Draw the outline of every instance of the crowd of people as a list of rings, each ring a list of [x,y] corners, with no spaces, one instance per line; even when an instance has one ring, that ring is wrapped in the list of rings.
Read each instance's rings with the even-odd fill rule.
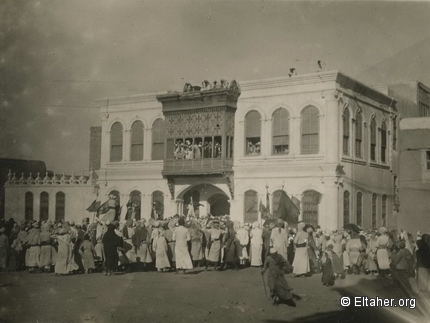
[[[213,144],[212,140],[206,141],[203,144],[202,139],[197,140],[196,138],[194,145],[191,140],[184,140],[186,141],[178,140],[175,144],[175,149],[173,155],[175,159],[182,159],[189,160],[207,158],[221,158],[222,152],[222,144],[216,141]]]
[[[122,223],[101,217],[90,223],[87,217],[81,224],[70,221],[24,221],[17,223],[12,219],[0,222],[0,270],[26,270],[31,273],[52,272],[62,275],[99,271],[111,276],[116,270],[135,271],[145,271],[156,270],[161,273],[172,271],[185,274],[186,270],[202,266],[207,270],[237,270],[249,266],[262,268],[262,272],[269,271],[268,283],[274,300],[291,302],[291,291],[283,275],[287,271],[294,277],[306,277],[316,273],[322,273],[322,285],[333,286],[336,280],[344,278],[346,274],[366,274],[391,277],[410,292],[409,277],[416,277],[421,290],[430,292],[430,235],[418,233],[415,241],[407,232],[388,231],[385,227],[374,230],[364,231],[352,224],[339,231],[322,230],[301,222],[294,228],[289,228],[287,223],[281,219],[265,220],[263,225],[258,221],[251,223],[233,223],[228,216],[218,217],[185,217],[176,215],[168,219],[128,220]]]

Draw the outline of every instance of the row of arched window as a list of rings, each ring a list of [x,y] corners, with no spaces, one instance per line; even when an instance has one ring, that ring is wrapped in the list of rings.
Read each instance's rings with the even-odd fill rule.
[[[301,112],[301,127],[300,140],[301,154],[319,154],[319,110],[313,106],[306,106]],[[290,149],[290,127],[289,123],[290,117],[288,110],[284,108],[278,108],[272,115],[272,155],[284,154],[288,154]],[[261,152],[261,116],[259,112],[255,110],[250,110],[245,117],[245,155],[259,155]]]
[[[138,120],[131,125],[131,130],[130,143],[124,143],[124,128],[121,122],[114,122],[110,130],[110,162],[120,162],[124,160],[123,149],[125,144],[130,144],[130,153],[129,157],[130,161],[140,161],[144,159],[144,125],[142,121]],[[151,160],[160,160],[164,159],[165,123],[163,119],[159,118],[152,123],[152,143]]]
[[[355,224],[362,227],[363,225],[363,195],[361,191],[356,194],[356,198],[355,219]],[[343,212],[343,219],[344,225],[350,223],[351,223],[351,199],[349,191],[345,191],[343,198],[344,203]],[[373,193],[371,200],[371,228],[375,230],[378,226],[377,219],[377,202],[378,198],[377,194]],[[387,208],[387,196],[382,194],[381,201],[381,226],[386,226]]]
[[[129,195],[128,199],[125,203],[125,207],[127,208],[126,219],[132,219],[139,220],[142,218],[141,211],[141,192],[137,190],[133,190]],[[164,216],[164,196],[163,192],[159,191],[154,191],[151,195],[151,218],[162,219]],[[119,206],[124,205],[121,202],[121,196],[120,192],[116,190],[111,190],[108,195],[112,194],[115,196]]]
[[[352,156],[351,147],[351,143],[350,139],[351,135],[351,123],[354,123],[354,138],[353,142],[355,147],[354,156],[358,158],[363,158],[363,119],[361,110],[357,110],[355,119],[352,119],[348,108],[345,108],[342,115],[343,125],[343,155]],[[380,128],[377,127],[375,116],[371,117],[369,130],[370,144],[370,160],[376,162],[378,160],[383,163],[387,163],[388,140],[386,120],[382,120]],[[395,116],[392,121],[392,135],[393,149],[397,149],[397,119]],[[377,149],[378,145],[379,140],[379,160],[378,157],[378,153]],[[377,134],[379,129],[380,135],[378,136]]]
[[[46,192],[41,192],[39,196],[39,218],[41,221],[45,221],[49,219],[49,194]],[[56,193],[55,198],[55,220],[64,220],[65,216],[65,194],[61,191]],[[31,192],[25,192],[25,206],[24,210],[25,214],[25,220],[34,220],[34,194]]]
[[[321,198],[321,194],[319,192],[312,190],[307,190],[303,192],[301,200],[301,208],[302,218],[305,223],[313,225],[316,228],[318,225],[318,207],[320,203]],[[254,190],[247,190],[244,195],[244,222],[252,223],[258,220],[259,204],[259,197],[258,193]],[[271,213],[274,214],[278,209],[280,201],[281,195],[282,190],[278,190],[272,193]]]

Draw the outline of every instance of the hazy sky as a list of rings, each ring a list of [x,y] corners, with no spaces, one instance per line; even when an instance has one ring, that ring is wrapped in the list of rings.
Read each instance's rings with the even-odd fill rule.
[[[200,84],[202,80],[230,79],[243,80],[285,76],[292,66],[300,73],[316,72],[318,59],[324,61],[329,69],[337,69],[361,81],[372,84],[405,80],[418,80],[430,86],[430,2],[358,2],[212,1],[116,1],[109,0],[75,1],[25,1],[3,0],[0,10],[0,157],[44,160],[48,168],[57,172],[84,171],[88,169],[89,127],[100,123],[97,109],[76,107],[95,107],[97,98],[130,95],[145,92],[182,89],[184,83]]]

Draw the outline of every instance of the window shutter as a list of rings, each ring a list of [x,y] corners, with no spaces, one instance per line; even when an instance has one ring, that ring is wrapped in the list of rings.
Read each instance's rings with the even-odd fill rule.
[[[136,161],[143,160],[143,149],[144,139],[143,124],[141,121],[138,121],[134,122],[131,128],[131,147],[130,160],[132,161]]]
[[[257,111],[253,110],[248,113],[245,118],[245,137],[247,138],[260,137],[261,135],[261,117],[259,113]]]

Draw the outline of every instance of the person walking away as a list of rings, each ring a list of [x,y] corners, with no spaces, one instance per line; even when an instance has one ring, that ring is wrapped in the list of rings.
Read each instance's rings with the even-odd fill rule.
[[[292,289],[289,285],[284,276],[284,272],[291,272],[291,266],[286,259],[285,259],[279,254],[275,248],[270,248],[269,255],[266,259],[261,273],[263,276],[267,270],[268,272],[268,278],[267,283],[271,293],[271,297],[275,306],[282,303],[295,307],[296,305],[293,300]]]
[[[224,237],[223,242],[223,243],[225,247],[225,257],[223,266],[222,270],[226,270],[228,266],[232,266],[235,270],[239,270],[237,263],[238,261],[237,248],[236,244],[237,240],[236,238],[236,234],[233,227],[234,227],[234,223],[231,221],[227,221],[226,225],[227,227],[227,231]]]
[[[188,243],[191,239],[190,233],[186,227],[185,229],[185,221],[182,216],[178,221],[178,225],[175,230],[172,238],[175,242],[175,251],[177,275],[181,269],[185,275],[186,269],[192,269],[193,267],[192,263],[191,258],[188,251]]]
[[[84,267],[85,273],[89,274],[92,270],[96,268],[94,260],[95,250],[95,249],[91,241],[89,234],[85,234],[84,236],[84,240],[81,245],[80,248],[80,253],[82,257],[82,262]]]
[[[262,261],[263,239],[263,232],[258,221],[257,221],[253,223],[252,228],[250,235],[251,241],[250,243],[251,247],[251,266],[256,267],[254,266],[258,267],[262,266]]]
[[[118,249],[122,247],[122,242],[123,242],[122,238],[118,236],[115,232],[115,226],[107,221],[107,232],[103,236],[102,242],[104,247],[105,257],[105,261],[104,265],[105,269],[105,275],[112,275],[115,269],[117,269],[119,260]]]

